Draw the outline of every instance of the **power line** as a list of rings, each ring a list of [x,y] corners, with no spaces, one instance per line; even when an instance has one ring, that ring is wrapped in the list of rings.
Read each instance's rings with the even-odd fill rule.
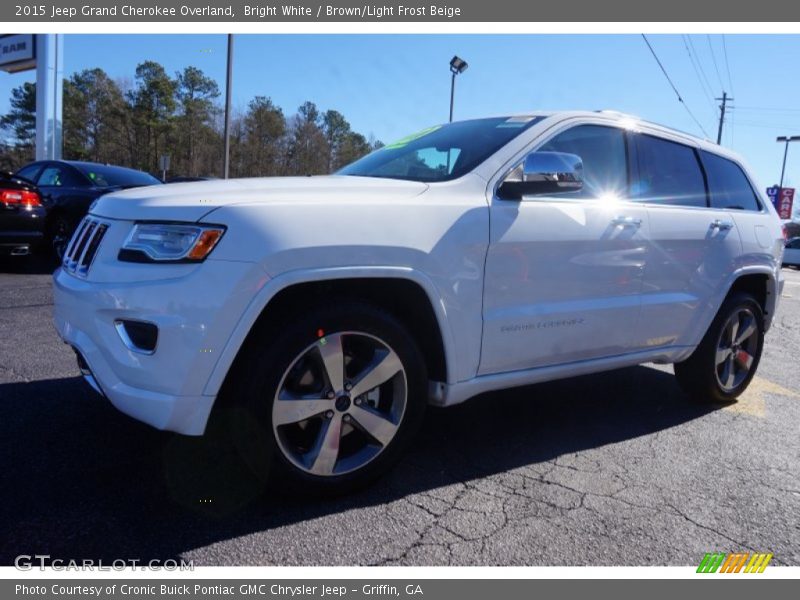
[[[695,56],[703,78],[705,83],[709,90],[713,90],[713,89],[702,65],[702,61],[700,60],[700,56],[695,47],[692,38],[688,35],[684,35],[685,39],[689,42],[691,49]],[[712,94],[713,97],[713,91]]]
[[[691,51],[687,42],[687,36],[682,33],[682,41],[688,55],[693,68],[700,84],[701,89],[709,102],[714,118],[716,118],[716,106],[713,99],[713,91],[708,87],[704,83],[701,73],[702,66],[697,63],[696,65],[696,60]]]
[[[748,121],[738,120],[737,125],[744,127],[760,128],[764,129],[779,130],[786,130],[788,125],[784,124],[772,124],[760,122],[752,121]]]
[[[749,110],[762,112],[765,111],[779,112],[792,113],[800,112],[800,108],[792,107],[781,108],[779,107],[768,107],[746,106],[737,106],[737,109],[744,110]]]
[[[725,34],[722,34],[722,42],[724,54],[725,63],[729,85],[731,90],[731,93],[734,94],[734,88],[732,82],[730,67],[728,56],[726,38]]]
[[[718,79],[721,88],[725,87],[722,81],[715,54],[713,48],[711,40],[710,35],[707,34],[706,36],[712,60]]]
[[[650,43],[645,34],[641,34],[643,39],[657,63],[676,95],[679,102],[683,105],[687,112],[703,133],[707,139],[710,138],[708,134],[700,122],[699,122],[681,96],[679,92]]]

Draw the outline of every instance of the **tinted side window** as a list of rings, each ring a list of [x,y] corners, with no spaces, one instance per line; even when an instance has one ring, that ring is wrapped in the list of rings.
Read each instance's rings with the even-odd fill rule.
[[[85,182],[69,168],[59,165],[49,165],[44,169],[39,177],[38,184],[42,186],[69,187],[77,187],[85,185]]]
[[[557,135],[538,150],[541,151],[570,153],[580,156],[583,162],[584,174],[584,188],[577,192],[566,192],[571,197],[601,198],[606,196],[627,197],[627,186],[628,182],[625,134],[623,130],[611,127],[591,125],[583,125],[572,128]]]
[[[740,167],[732,161],[710,153],[702,152],[701,154],[708,178],[711,206],[717,208],[727,208],[759,211],[760,207],[754,191]]]
[[[786,249],[799,250],[800,250],[800,238],[796,238],[794,239],[789,241],[785,246]]]
[[[648,202],[674,205],[706,207],[706,193],[704,177],[694,149],[685,145],[646,135],[637,135],[637,157],[639,176],[633,187],[633,195],[637,198]]]

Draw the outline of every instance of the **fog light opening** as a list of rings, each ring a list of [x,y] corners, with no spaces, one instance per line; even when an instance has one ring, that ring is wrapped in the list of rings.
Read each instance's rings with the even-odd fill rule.
[[[131,351],[143,354],[153,354],[156,350],[158,339],[158,328],[155,324],[143,321],[121,319],[115,321],[115,327],[124,345]]]

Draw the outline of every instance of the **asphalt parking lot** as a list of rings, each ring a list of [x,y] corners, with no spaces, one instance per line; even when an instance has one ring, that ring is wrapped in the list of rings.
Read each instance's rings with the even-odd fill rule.
[[[132,421],[89,390],[80,378],[72,352],[58,340],[51,323],[52,298],[47,264],[22,265],[0,262],[0,490],[0,564],[12,564],[17,554],[45,554],[62,559],[187,559],[198,565],[386,565],[696,565],[709,550],[774,552],[773,564],[800,565],[800,271],[786,270],[787,284],[773,330],[769,333],[759,373],[745,396],[731,406],[699,407],[690,403],[678,389],[670,368],[646,366],[490,394],[449,410],[430,410],[418,443],[399,468],[368,491],[327,501],[285,496],[216,463],[214,451]]]

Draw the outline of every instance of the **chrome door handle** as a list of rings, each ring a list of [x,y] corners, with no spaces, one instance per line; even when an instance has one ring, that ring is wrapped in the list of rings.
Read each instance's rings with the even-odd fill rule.
[[[627,226],[634,227],[639,227],[642,223],[642,219],[628,216],[615,216],[611,222],[613,225],[627,227]]]
[[[729,230],[733,228],[733,223],[729,221],[724,221],[717,219],[712,221],[710,225],[710,229],[717,229],[720,231],[725,231]]]

